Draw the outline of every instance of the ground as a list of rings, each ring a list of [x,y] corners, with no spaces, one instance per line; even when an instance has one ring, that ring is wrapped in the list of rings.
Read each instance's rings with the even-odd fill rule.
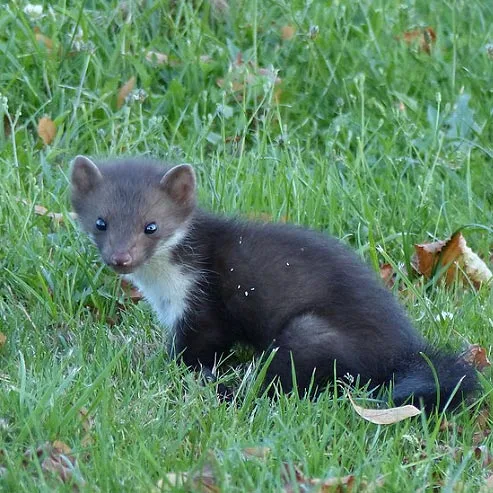
[[[292,395],[272,401],[255,393],[255,378],[244,367],[224,378],[242,382],[242,399],[237,407],[218,402],[213,388],[164,355],[165,335],[144,302],[132,303],[114,274],[102,266],[92,245],[78,230],[69,205],[68,169],[75,154],[95,156],[149,155],[172,162],[191,162],[197,171],[201,205],[216,212],[303,224],[341,238],[377,270],[389,262],[396,273],[394,290],[418,328],[435,344],[458,349],[475,342],[490,351],[493,314],[491,287],[474,288],[457,280],[448,286],[412,275],[413,244],[447,238],[460,228],[470,247],[488,264],[491,248],[492,201],[493,13],[488,3],[480,0],[445,2],[364,0],[360,2],[244,1],[118,1],[52,2],[37,6],[20,0],[7,3],[0,11],[0,111],[3,121],[0,131],[0,262],[2,273],[0,288],[0,490],[5,491],[152,491],[182,481],[174,490],[213,491],[318,491],[316,482],[351,477],[353,491],[415,491],[485,491],[490,474],[491,374],[485,371],[481,390],[471,404],[452,415],[411,418],[390,426],[375,425],[359,417],[344,394],[325,393],[315,402]],[[373,407],[364,393],[356,394],[360,406]]]

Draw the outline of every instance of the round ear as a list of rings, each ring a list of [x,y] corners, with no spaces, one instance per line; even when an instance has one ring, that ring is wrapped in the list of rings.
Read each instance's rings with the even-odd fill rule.
[[[195,194],[196,182],[194,170],[189,164],[182,164],[174,167],[167,171],[160,181],[160,186],[170,197],[176,203],[184,205],[192,205],[195,201]]]
[[[87,193],[103,180],[103,177],[99,169],[93,161],[85,156],[79,155],[73,160],[71,175],[71,183],[74,191],[83,194]]]

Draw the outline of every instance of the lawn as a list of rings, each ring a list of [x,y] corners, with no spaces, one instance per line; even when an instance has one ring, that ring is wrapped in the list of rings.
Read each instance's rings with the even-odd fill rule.
[[[76,153],[96,157],[146,155],[177,163],[192,162],[198,174],[200,204],[219,213],[302,224],[341,238],[376,269],[389,262],[395,271],[394,290],[418,328],[434,343],[458,350],[475,343],[490,351],[492,343],[493,297],[489,284],[476,289],[458,279],[449,285],[414,275],[411,262],[415,244],[448,238],[460,228],[472,250],[491,266],[493,210],[493,11],[487,0],[425,1],[234,1],[99,0],[46,2],[38,7],[18,0],[3,4],[0,10],[0,196],[0,491],[261,491],[493,491],[492,423],[493,387],[488,369],[481,378],[481,389],[472,401],[453,414],[416,417],[385,427],[360,418],[343,392],[325,392],[314,402],[291,394],[272,401],[256,392],[255,368],[244,364],[224,369],[224,380],[242,385],[237,406],[218,402],[213,388],[163,353],[166,335],[143,300],[135,303],[122,288],[116,275],[101,265],[96,251],[70,214],[68,171]],[[374,407],[363,391],[353,393],[359,406]],[[329,487],[338,477],[350,485]]]

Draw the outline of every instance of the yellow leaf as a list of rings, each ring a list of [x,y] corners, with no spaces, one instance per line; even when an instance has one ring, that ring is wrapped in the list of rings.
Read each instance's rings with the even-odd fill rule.
[[[158,65],[165,65],[169,63],[169,58],[166,54],[154,51],[151,50],[146,53],[145,57],[148,62],[157,64]]]
[[[262,447],[248,447],[243,449],[243,454],[245,458],[256,457],[261,459],[265,459],[266,458],[270,455],[271,451],[270,447],[264,447],[260,446]]]
[[[0,333],[0,348],[5,345],[7,339],[6,335],[1,332]]]
[[[136,81],[136,77],[132,76],[120,89],[118,93],[117,100],[117,108],[120,109],[123,105],[125,102],[126,97],[129,95],[135,86]]]
[[[35,35],[35,39],[40,43],[44,45],[49,52],[53,49],[53,41],[48,37],[41,33],[38,27],[35,27],[34,30]]]
[[[357,413],[359,415],[364,419],[375,424],[379,424],[384,425],[393,424],[398,422],[421,414],[420,410],[414,406],[410,405],[407,405],[399,407],[383,409],[369,409],[356,405],[350,394],[348,393],[348,397],[353,407]]]
[[[56,135],[56,125],[49,117],[44,117],[39,120],[37,129],[39,137],[42,139],[45,145],[49,145],[54,139]]]

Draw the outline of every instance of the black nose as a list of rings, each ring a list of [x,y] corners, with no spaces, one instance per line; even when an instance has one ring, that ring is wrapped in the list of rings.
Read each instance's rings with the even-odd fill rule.
[[[115,252],[111,257],[111,264],[114,266],[127,266],[131,264],[132,260],[132,259],[131,255],[127,252]]]

